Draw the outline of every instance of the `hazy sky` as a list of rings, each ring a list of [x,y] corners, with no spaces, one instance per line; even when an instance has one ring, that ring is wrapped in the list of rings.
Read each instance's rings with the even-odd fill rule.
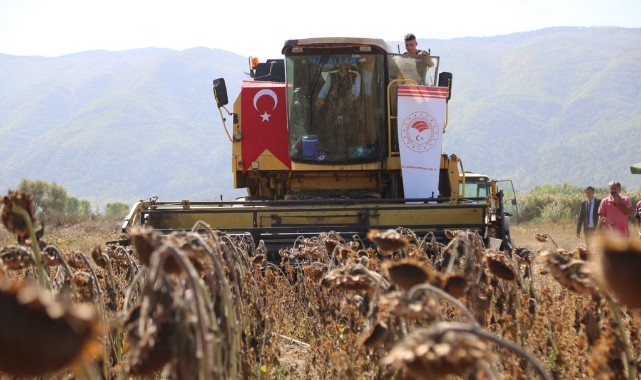
[[[641,0],[464,0],[418,1],[410,0],[386,2],[344,0],[298,1],[272,1],[236,0],[223,2],[216,0],[114,0],[106,1],[84,0],[0,0],[0,54],[57,56],[94,49],[119,50],[147,47],[160,47],[181,50],[200,46],[228,50],[244,56],[255,56],[262,59],[279,57],[283,42],[288,39],[335,36],[381,38],[387,41],[400,41],[405,33],[412,32],[419,38],[446,39],[471,36],[495,36],[556,26],[604,26],[641,27]]]

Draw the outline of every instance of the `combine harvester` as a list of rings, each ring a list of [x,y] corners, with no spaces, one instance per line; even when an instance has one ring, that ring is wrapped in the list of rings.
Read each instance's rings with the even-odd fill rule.
[[[298,238],[333,231],[348,239],[358,234],[364,240],[368,229],[408,228],[420,236],[432,232],[438,239],[445,240],[445,230],[470,230],[480,233],[487,245],[510,250],[509,216],[516,217],[516,199],[511,181],[494,181],[483,175],[465,173],[460,157],[442,152],[443,135],[447,127],[447,103],[451,97],[452,74],[438,72],[439,56],[422,57],[391,53],[384,40],[361,38],[312,38],[286,41],[282,51],[285,59],[272,59],[262,63],[250,58],[251,80],[242,82],[240,92],[231,112],[227,109],[228,97],[224,79],[214,79],[214,94],[226,132],[232,144],[232,166],[235,188],[247,188],[247,196],[235,201],[205,202],[162,202],[152,199],[135,204],[124,221],[123,233],[136,224],[148,225],[167,233],[176,230],[190,230],[199,220],[229,234],[251,233],[256,241],[263,240],[271,251],[290,245]]]

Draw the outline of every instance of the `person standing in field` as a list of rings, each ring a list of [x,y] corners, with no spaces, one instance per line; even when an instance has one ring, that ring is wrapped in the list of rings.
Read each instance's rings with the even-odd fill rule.
[[[583,231],[587,246],[589,246],[589,240],[591,240],[593,234],[597,227],[599,216],[598,212],[601,200],[595,197],[595,191],[592,186],[588,186],[585,190],[586,200],[581,202],[576,229],[576,234],[577,238],[580,238],[581,230]]]
[[[621,185],[619,181],[613,180],[608,183],[610,195],[601,201],[598,211],[600,217],[598,226],[606,231],[610,231],[626,237],[630,236],[628,217],[633,214],[633,210],[630,198],[621,194]]]

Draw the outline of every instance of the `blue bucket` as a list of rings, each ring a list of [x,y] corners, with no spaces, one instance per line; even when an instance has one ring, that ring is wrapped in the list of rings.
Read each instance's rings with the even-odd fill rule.
[[[312,158],[316,157],[319,147],[319,143],[317,135],[307,135],[302,137],[302,148],[303,156],[308,157],[312,157]]]

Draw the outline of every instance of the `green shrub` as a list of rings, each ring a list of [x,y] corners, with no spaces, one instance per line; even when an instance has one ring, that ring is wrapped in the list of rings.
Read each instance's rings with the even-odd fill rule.
[[[573,219],[577,219],[579,214],[581,204],[585,199],[584,188],[563,184],[559,185],[545,185],[537,186],[528,193],[519,193],[517,197],[519,210],[518,214],[520,222],[538,222],[549,223],[561,220]],[[633,208],[641,198],[641,190],[633,193],[627,193],[624,188],[622,193],[631,198]],[[607,196],[609,192],[607,187],[595,188],[595,197],[602,199]],[[630,221],[635,222],[634,216],[630,216]]]
[[[130,209],[128,205],[120,202],[110,203],[106,205],[105,218],[109,220],[123,220],[125,216],[126,216]]]
[[[575,218],[574,212],[572,210],[565,202],[556,202],[556,201],[546,205],[541,212],[541,214],[537,220],[538,222],[547,223],[552,223],[561,220],[571,219]]]

